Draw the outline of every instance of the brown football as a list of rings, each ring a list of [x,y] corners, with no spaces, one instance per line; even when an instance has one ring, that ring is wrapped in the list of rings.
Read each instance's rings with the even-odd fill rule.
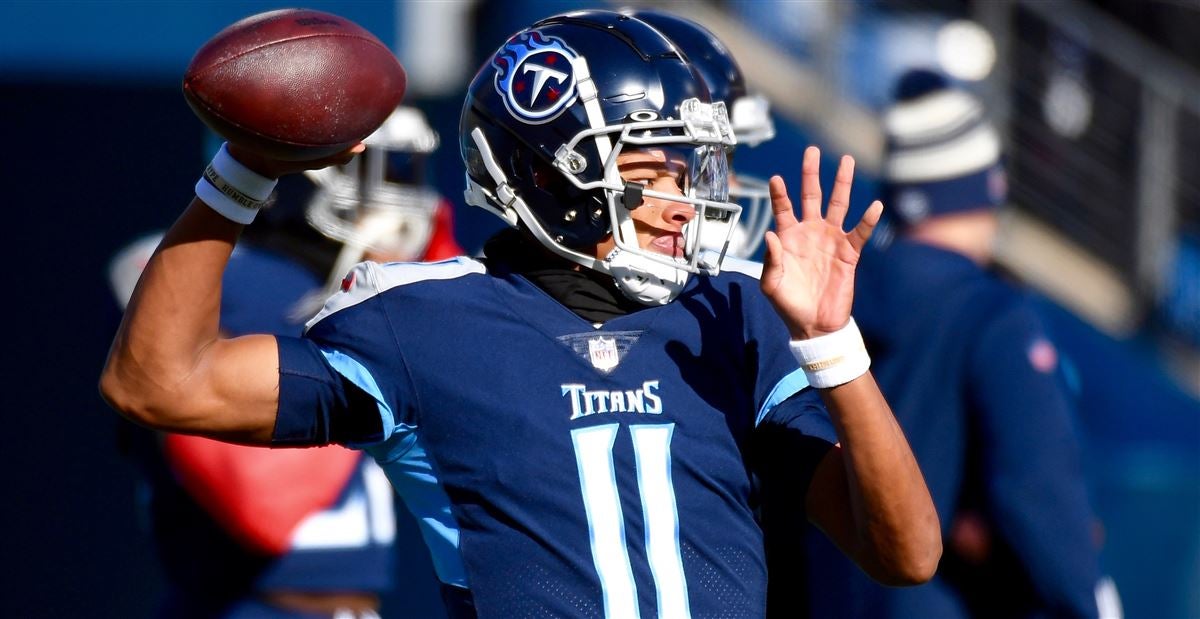
[[[285,9],[255,15],[236,22],[218,33],[197,51],[184,75],[183,90],[187,102],[205,124],[229,141],[277,159],[300,161],[324,158],[347,149],[376,130],[401,102],[406,86],[406,74],[394,54],[371,33],[351,21],[329,13],[303,9]]]

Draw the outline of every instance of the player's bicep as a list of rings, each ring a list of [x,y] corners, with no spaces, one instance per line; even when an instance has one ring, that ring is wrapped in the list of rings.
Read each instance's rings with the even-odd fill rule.
[[[200,357],[196,369],[185,379],[189,384],[190,413],[179,420],[179,425],[170,429],[174,431],[200,434],[221,440],[258,444],[269,444],[275,423],[279,386],[279,357],[275,337],[270,335],[251,335],[235,338],[215,340]]]
[[[197,394],[187,403],[188,415],[165,430],[197,434],[224,441],[260,445],[307,447],[332,443],[367,445],[383,440],[394,427],[392,409],[386,402],[370,370],[345,353],[323,349],[311,339],[266,335],[248,335],[235,338],[218,340],[201,355],[201,361],[188,379],[186,392]]]

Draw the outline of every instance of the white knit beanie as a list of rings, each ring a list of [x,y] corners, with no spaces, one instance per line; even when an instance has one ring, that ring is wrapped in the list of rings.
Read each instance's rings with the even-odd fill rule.
[[[893,104],[884,112],[884,125],[887,138],[883,178],[883,196],[885,203],[902,223],[910,225],[929,217],[997,206],[1006,198],[1007,186],[1001,159],[999,134],[987,119],[982,103],[966,90],[952,86],[941,74],[918,68],[904,74],[897,83]]]

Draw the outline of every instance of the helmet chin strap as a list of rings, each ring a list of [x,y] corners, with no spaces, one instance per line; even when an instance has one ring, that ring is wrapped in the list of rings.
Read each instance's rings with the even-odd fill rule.
[[[609,274],[613,277],[618,289],[629,299],[648,306],[664,305],[673,301],[686,284],[690,275],[687,271],[664,264],[645,259],[635,254],[618,248],[610,252],[603,262]]]

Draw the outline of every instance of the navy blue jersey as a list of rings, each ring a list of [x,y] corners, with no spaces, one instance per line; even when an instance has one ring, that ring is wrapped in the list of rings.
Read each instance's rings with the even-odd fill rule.
[[[827,415],[789,350],[787,330],[759,291],[755,276],[725,271],[720,277],[695,277],[675,302],[634,312],[599,325],[587,322],[501,263],[459,259],[429,264],[360,264],[312,322],[303,340],[280,338],[281,386],[276,436],[316,435],[327,419],[370,418],[358,436],[342,439],[360,444],[381,464],[404,501],[422,523],[441,582],[469,590],[480,616],[613,617],[762,616],[765,608],[765,569],[760,529],[755,521],[751,466],[756,428],[775,427],[820,439],[813,447],[823,453],[836,438]]]
[[[1018,578],[988,584],[1004,591],[985,608],[975,610],[947,572],[946,559],[931,584],[907,588],[886,588],[873,583],[817,533],[809,533],[809,577],[812,608],[816,617],[962,617],[984,611],[1003,616],[1096,616],[1095,589],[1100,577],[1097,548],[1092,538],[1094,518],[1087,499],[1075,418],[1059,369],[1055,349],[1046,337],[1028,298],[959,254],[899,240],[884,251],[865,255],[857,276],[854,314],[873,357],[872,371],[903,428],[921,468],[946,533],[964,504],[981,511],[993,528],[997,553],[1012,553],[1021,572]]]

